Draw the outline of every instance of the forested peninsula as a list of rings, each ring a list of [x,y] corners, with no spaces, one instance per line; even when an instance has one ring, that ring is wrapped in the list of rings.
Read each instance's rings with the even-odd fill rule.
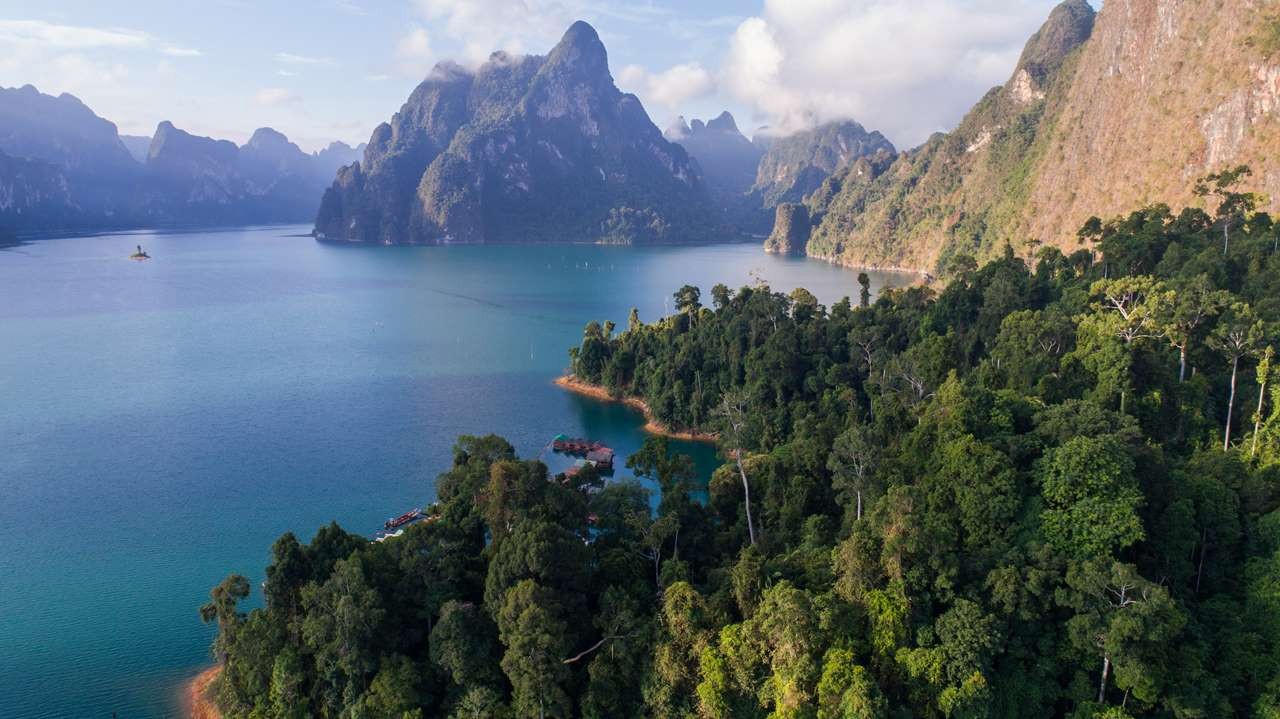
[[[377,544],[330,524],[306,544],[286,533],[273,546],[260,609],[242,610],[251,582],[235,574],[214,588],[201,616],[219,628],[213,651],[223,670],[212,691],[225,717],[781,717],[809,719],[919,717],[1203,717],[1280,715],[1280,403],[1272,363],[1280,311],[1280,229],[1245,190],[1249,173],[1232,171],[1199,184],[1213,212],[1156,205],[1085,226],[1071,255],[1052,247],[1012,247],[983,267],[961,254],[948,264],[945,287],[909,287],[823,306],[804,289],[785,294],[754,286],[676,292],[678,312],[647,325],[634,313],[625,329],[593,321],[570,357],[576,378],[640,401],[668,428],[716,431],[724,462],[711,478],[706,502],[689,499],[699,480],[691,461],[654,436],[606,483],[590,471],[557,478],[497,436],[459,438],[451,467],[437,478],[433,519]],[[624,474],[655,479],[663,491],[655,514],[643,489]]]

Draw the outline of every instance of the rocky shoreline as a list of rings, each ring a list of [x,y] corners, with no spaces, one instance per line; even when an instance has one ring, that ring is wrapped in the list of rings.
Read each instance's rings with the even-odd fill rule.
[[[713,443],[718,440],[718,434],[692,430],[674,430],[657,420],[648,406],[642,399],[634,397],[616,397],[603,387],[585,382],[572,375],[565,375],[555,379],[555,384],[569,391],[601,401],[622,403],[643,413],[647,422],[642,429],[648,433],[680,440]]]

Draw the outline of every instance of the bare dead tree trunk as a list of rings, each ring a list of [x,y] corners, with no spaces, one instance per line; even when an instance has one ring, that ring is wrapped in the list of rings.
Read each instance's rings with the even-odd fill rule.
[[[1262,419],[1264,408],[1264,401],[1267,382],[1267,378],[1264,376],[1261,381],[1259,392],[1257,411],[1255,417],[1255,421],[1250,458],[1256,456]]]
[[[1239,357],[1237,356],[1233,359],[1232,370],[1232,374],[1227,416],[1225,425],[1223,451],[1229,451],[1230,447],[1231,431],[1231,426],[1234,402],[1236,394]]]
[[[1202,528],[1202,535],[1200,545],[1200,556],[1197,568],[1197,572],[1195,586],[1194,590],[1197,595],[1200,591],[1202,574],[1207,546],[1207,528]]]
[[[1104,703],[1105,699],[1105,692],[1110,671],[1111,665],[1109,656],[1104,656],[1104,660],[1099,689],[1097,702],[1100,704]]]
[[[862,499],[862,493],[861,489],[857,489],[857,498],[856,519],[861,521],[862,515],[863,504]]]
[[[755,546],[756,542],[754,527],[751,510],[751,503],[749,485],[748,479],[744,469],[741,456],[743,451],[739,448],[736,452],[736,462],[740,475],[744,490],[744,503],[750,541],[751,545]]]
[[[1187,365],[1187,344],[1183,343],[1179,348],[1180,352],[1179,363],[1179,384],[1185,382],[1186,369]]]

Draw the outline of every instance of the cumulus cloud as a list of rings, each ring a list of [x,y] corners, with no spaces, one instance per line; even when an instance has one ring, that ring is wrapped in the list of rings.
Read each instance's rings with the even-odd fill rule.
[[[585,3],[573,0],[414,0],[421,17],[434,26],[442,26],[449,36],[460,40],[463,50],[463,60],[473,64],[484,60],[493,51],[499,49],[514,53],[543,52],[554,44],[573,21],[587,14]]]
[[[398,41],[396,48],[396,56],[402,73],[411,77],[420,77],[426,74],[434,63],[435,57],[428,32],[422,26],[415,26]]]
[[[1007,79],[1027,38],[1046,19],[1052,0],[915,0],[909,3],[887,3],[880,0],[767,0],[761,15],[743,20],[734,31],[720,79],[725,90],[780,131],[790,131],[833,119],[852,118],[883,132],[903,148],[920,143],[932,132],[950,129],[985,91]]]
[[[710,95],[717,88],[712,74],[699,63],[691,62],[674,66],[662,72],[654,73],[639,65],[629,65],[620,72],[617,80],[620,87],[636,93],[646,105],[660,105],[678,113],[688,101]]]
[[[276,106],[290,104],[300,101],[301,98],[291,91],[285,88],[275,87],[259,89],[253,96],[254,103],[263,106]]]

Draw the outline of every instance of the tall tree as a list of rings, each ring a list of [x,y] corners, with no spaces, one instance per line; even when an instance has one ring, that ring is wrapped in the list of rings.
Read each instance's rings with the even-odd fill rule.
[[[869,307],[871,295],[870,286],[870,280],[869,275],[865,272],[858,272],[857,281],[860,287],[859,298],[860,307],[865,308]]]
[[[1258,404],[1254,416],[1254,429],[1250,454],[1251,458],[1256,457],[1264,412],[1264,403],[1268,382],[1271,372],[1271,366],[1274,356],[1274,346],[1267,346],[1260,357],[1257,368],[1257,382],[1259,386]]]
[[[870,430],[864,425],[855,425],[837,437],[827,461],[827,468],[833,473],[832,488],[840,495],[844,495],[846,507],[849,493],[855,500],[855,520],[861,520],[863,515],[863,495],[875,470],[879,455],[880,443],[876,442]]]
[[[744,505],[749,538],[751,545],[755,545],[757,540],[752,516],[750,486],[743,459],[750,440],[752,429],[748,413],[748,395],[744,389],[732,389],[724,391],[714,414],[719,419],[720,440],[726,454],[735,461],[743,485],[744,497]]]
[[[1217,218],[1222,228],[1223,238],[1223,255],[1228,254],[1230,232],[1235,223],[1243,223],[1256,208],[1262,199],[1257,193],[1238,191],[1239,185],[1252,174],[1252,169],[1245,164],[1199,178],[1195,186],[1195,193],[1202,198],[1214,198],[1218,201]]]
[[[1210,346],[1226,358],[1231,367],[1230,387],[1223,436],[1223,451],[1229,451],[1232,434],[1232,425],[1240,360],[1256,351],[1265,340],[1266,331],[1263,324],[1248,303],[1237,302],[1232,304],[1225,312],[1210,336],[1209,341]]]
[[[1179,351],[1179,383],[1185,382],[1189,349],[1201,329],[1207,321],[1228,305],[1231,296],[1227,291],[1215,290],[1206,274],[1200,274],[1194,278],[1157,293],[1153,299],[1156,303],[1156,315],[1154,319],[1161,332],[1173,348]]]

